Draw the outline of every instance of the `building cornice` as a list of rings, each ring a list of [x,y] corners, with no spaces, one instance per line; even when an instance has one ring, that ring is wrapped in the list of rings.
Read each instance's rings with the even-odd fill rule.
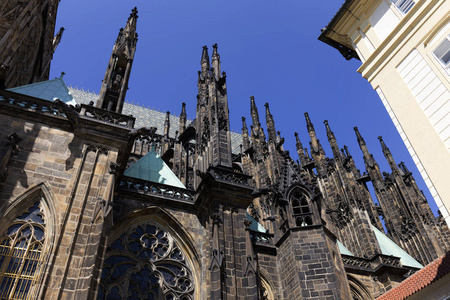
[[[357,71],[370,82],[376,77],[379,73],[398,53],[421,28],[429,19],[445,2],[444,0],[438,0],[426,1],[422,0],[417,2],[399,23],[386,38],[367,59]]]

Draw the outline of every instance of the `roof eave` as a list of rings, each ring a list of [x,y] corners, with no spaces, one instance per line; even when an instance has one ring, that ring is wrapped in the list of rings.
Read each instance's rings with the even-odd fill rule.
[[[328,31],[326,28],[318,38],[321,41],[338,50],[345,59],[348,60],[354,58],[361,61],[356,51],[334,40],[327,36]]]
[[[341,19],[346,11],[348,11],[348,7],[356,0],[346,0],[332,19],[328,24],[322,31],[318,39],[319,40],[325,43],[338,50],[345,59],[349,60],[353,58],[360,60],[360,59],[356,51],[344,45],[329,37],[329,33],[334,32],[332,29],[337,22]]]

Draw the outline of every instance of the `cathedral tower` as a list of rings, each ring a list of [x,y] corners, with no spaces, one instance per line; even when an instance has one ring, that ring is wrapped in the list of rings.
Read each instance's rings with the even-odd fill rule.
[[[121,28],[113,48],[112,54],[105,75],[96,106],[105,109],[119,113],[121,113],[127,90],[132,65],[136,49],[137,40],[136,25],[138,14],[136,6],[132,11],[129,17],[125,28]]]
[[[204,171],[211,165],[231,168],[232,164],[231,153],[231,148],[228,103],[225,72],[220,73],[220,56],[217,51],[218,46],[214,43],[212,58],[212,68],[210,64],[207,46],[203,47],[201,59],[201,71],[199,71],[198,82],[197,109],[196,119],[197,141],[197,151],[198,163],[197,170]]]

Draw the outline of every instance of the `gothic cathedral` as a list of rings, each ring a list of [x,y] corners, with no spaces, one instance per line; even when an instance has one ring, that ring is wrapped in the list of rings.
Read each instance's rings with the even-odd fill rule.
[[[382,172],[356,126],[354,130],[364,158],[366,171],[360,174],[346,145],[341,149],[328,121],[324,122],[333,157],[326,156],[309,115],[305,113],[310,149],[305,148],[295,132],[298,160],[283,148],[284,139],[280,136],[267,103],[264,111],[266,133],[263,129],[256,99],[250,96],[250,127],[242,117],[242,132],[238,134],[230,131],[226,73],[222,71],[218,46],[213,44],[211,57],[205,45],[201,54],[196,111],[193,121],[189,121],[183,102],[180,116],[176,117],[127,103],[125,99],[137,44],[137,8],[133,10],[115,42],[99,95],[67,87],[62,78],[48,79],[51,58],[62,36],[63,28],[54,34],[58,0],[40,0],[20,1],[8,0],[0,3],[0,299],[289,299],[375,299],[450,249],[450,232],[441,216],[436,218],[404,163],[397,164],[385,141],[380,137],[381,148],[391,168],[390,173]],[[371,196],[367,184],[373,184],[376,201]]]

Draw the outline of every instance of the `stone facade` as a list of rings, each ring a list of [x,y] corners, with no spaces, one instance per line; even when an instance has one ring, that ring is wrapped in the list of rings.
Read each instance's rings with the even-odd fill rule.
[[[12,87],[45,80],[49,79],[50,63],[54,52],[61,39],[64,29],[62,27],[54,37],[56,16],[59,0],[44,0],[22,1],[17,0],[11,1],[3,1],[0,5],[0,87]]]
[[[347,148],[341,151],[329,124],[325,123],[334,157],[326,157],[309,116],[305,114],[311,147],[309,152],[297,137],[297,150],[300,161],[296,162],[283,147],[283,138],[277,133],[269,105],[265,105],[267,137],[262,128],[255,98],[250,99],[252,123],[249,130],[243,117],[241,151],[233,151],[230,128],[225,71],[221,73],[219,49],[214,44],[211,64],[207,46],[203,48],[198,79],[197,111],[195,121],[188,125],[184,103],[177,124],[173,124],[168,113],[161,135],[155,127],[134,128],[135,118],[121,114],[123,101],[109,98],[111,85],[107,84],[96,105],[69,106],[61,101],[48,101],[7,90],[0,90],[0,149],[1,153],[0,186],[0,298],[31,299],[316,299],[373,299],[395,286],[421,266],[449,250],[449,232],[442,218],[435,218],[406,167],[396,165],[387,147],[381,139],[383,150],[391,165],[392,174],[382,174],[359,132],[355,129],[365,159],[367,173],[360,174]],[[182,183],[182,187],[125,175],[127,169],[151,151],[156,151]],[[374,203],[366,185],[370,180],[374,183],[379,205]],[[135,24],[138,12],[134,9],[126,25]],[[136,40],[126,39],[131,52],[135,50]],[[122,76],[121,89],[128,86],[128,76]],[[113,52],[124,42],[120,33]],[[179,129],[175,136],[169,135],[171,125]],[[115,78],[108,66],[105,78]],[[387,230],[386,236],[380,217],[384,218]],[[386,253],[386,245],[398,251]]]

